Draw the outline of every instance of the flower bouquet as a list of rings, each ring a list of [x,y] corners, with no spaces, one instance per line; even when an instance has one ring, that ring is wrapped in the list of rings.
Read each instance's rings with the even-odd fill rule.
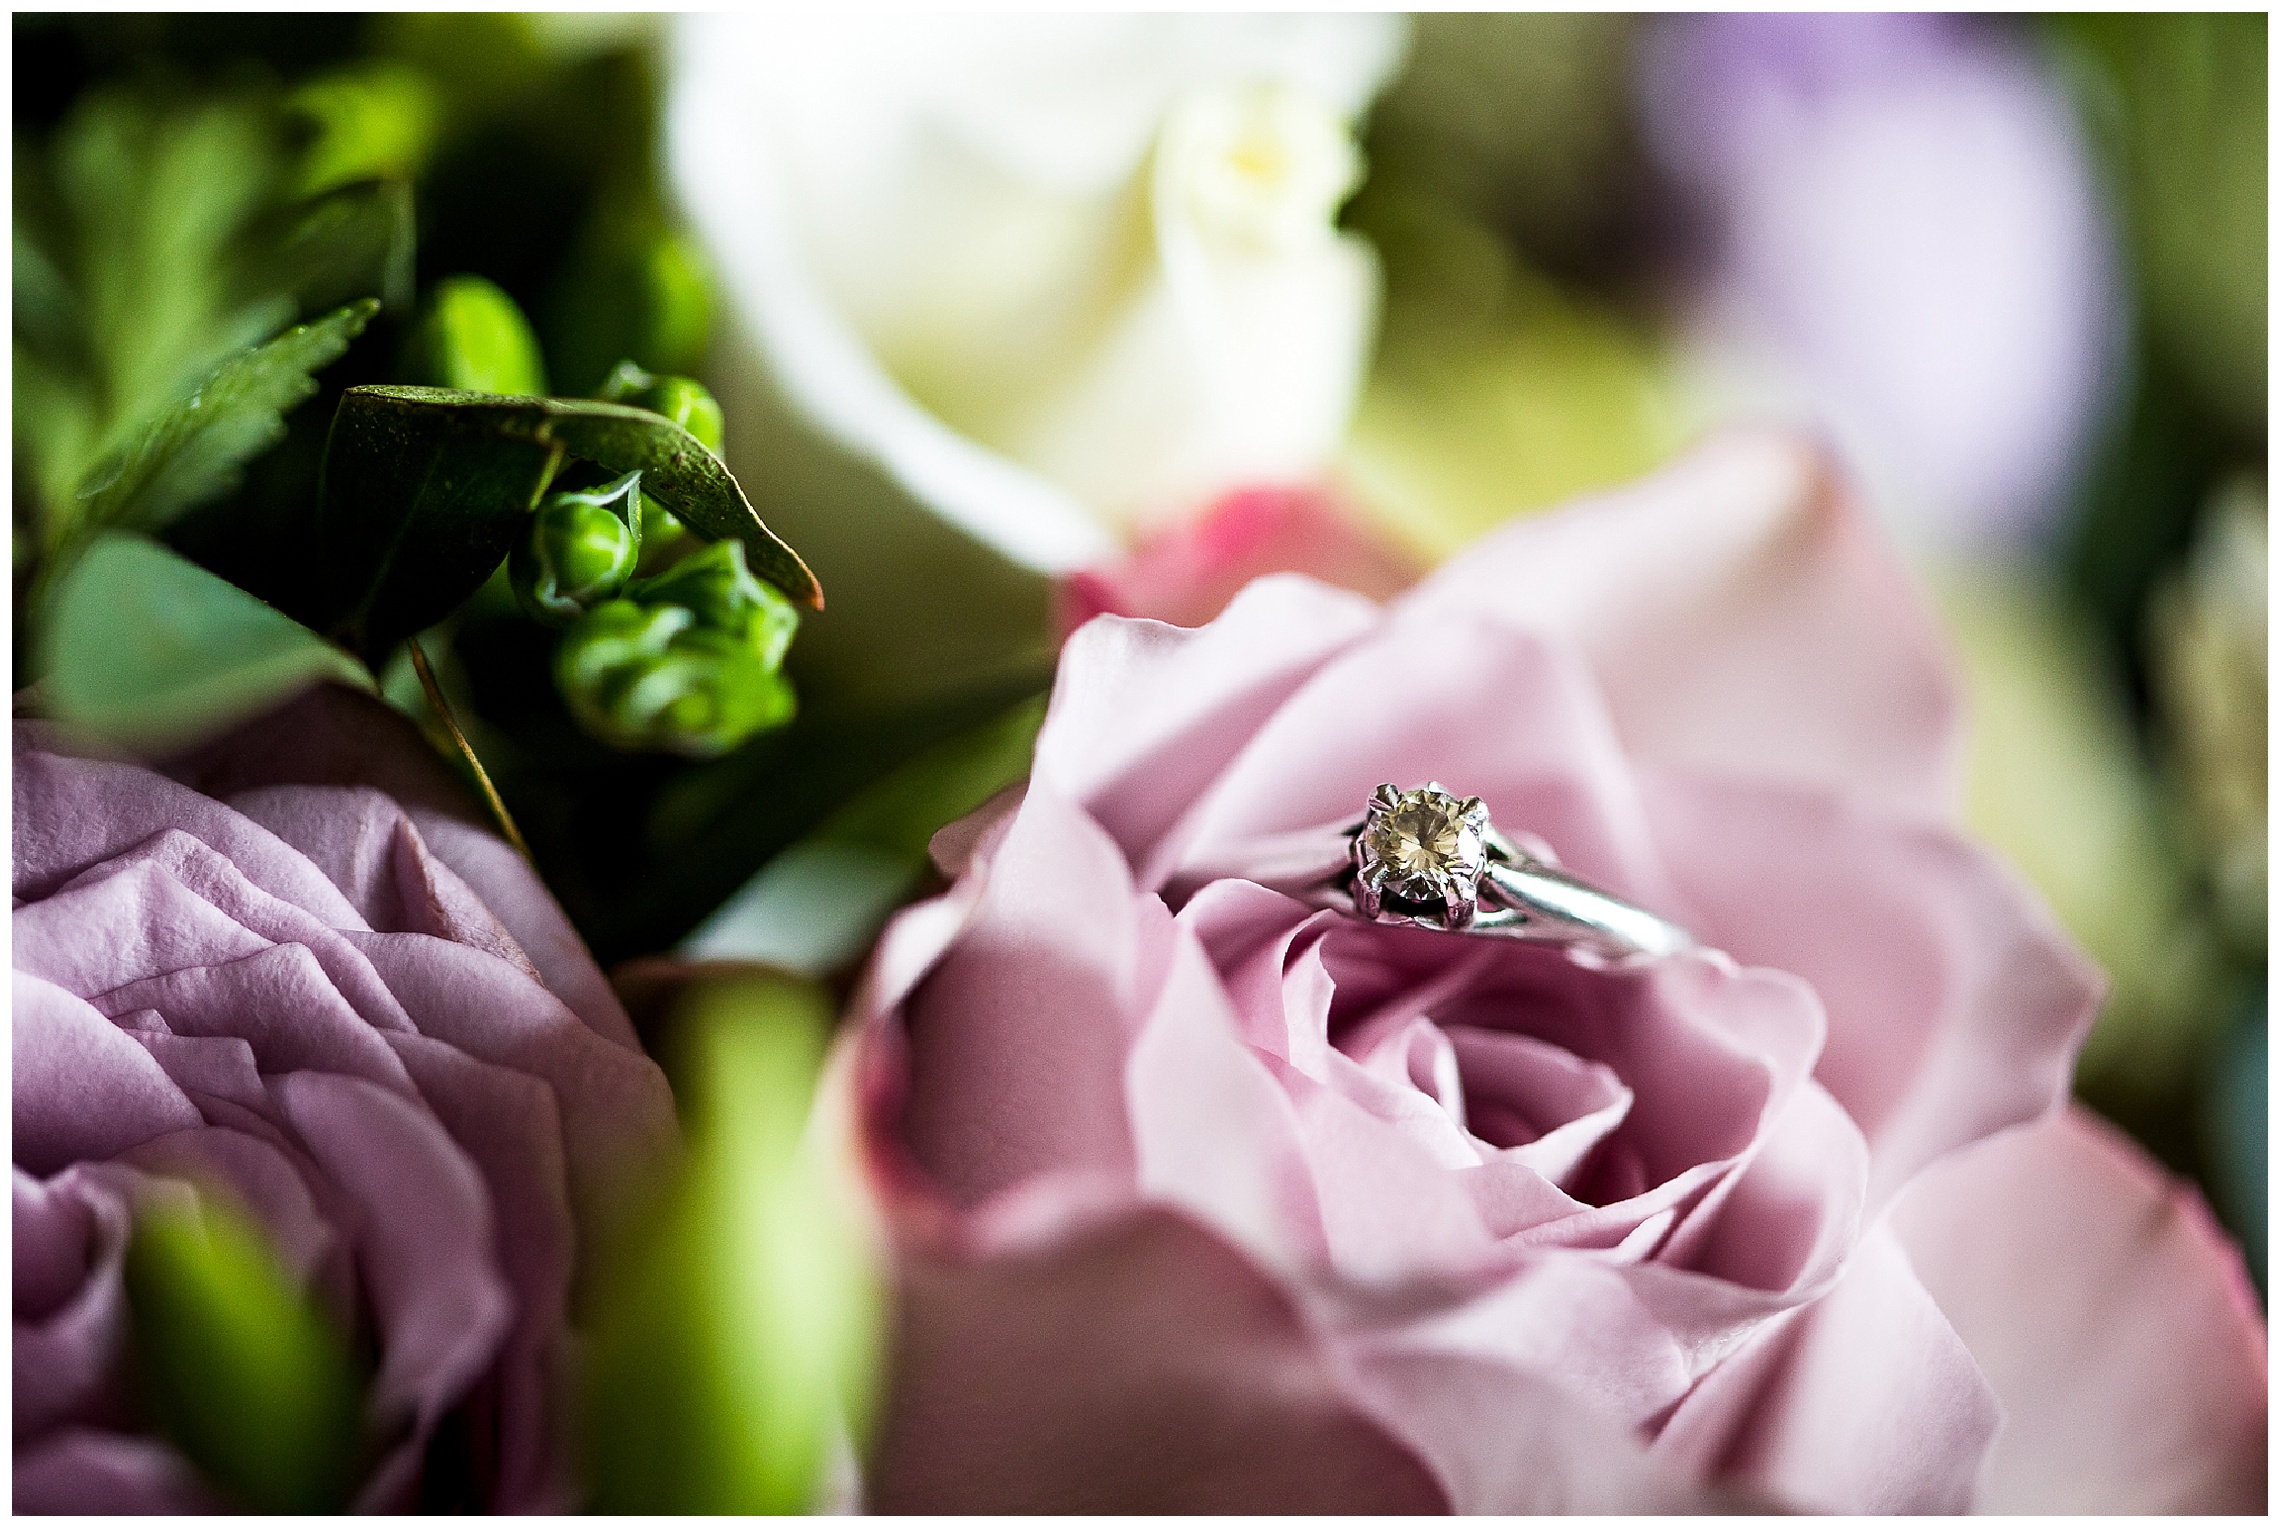
[[[13,940],[16,1510],[28,1512],[2251,1512],[2266,1503],[2263,18],[582,15],[16,18]]]

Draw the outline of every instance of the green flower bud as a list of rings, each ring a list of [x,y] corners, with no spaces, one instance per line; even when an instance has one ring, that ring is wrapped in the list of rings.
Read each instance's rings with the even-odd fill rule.
[[[685,377],[664,377],[658,379],[647,395],[637,401],[638,405],[660,414],[680,425],[717,457],[723,449],[724,425],[722,410],[709,391],[696,381]]]
[[[688,534],[684,524],[656,500],[643,493],[640,497],[643,545],[661,553],[671,548]]]
[[[717,456],[722,450],[724,437],[723,414],[716,400],[702,384],[688,377],[654,375],[630,361],[621,361],[597,394],[603,401],[619,402],[660,414],[687,430]]]
[[[717,457],[723,450],[724,416],[718,403],[703,385],[687,377],[653,375],[630,360],[620,361],[597,394],[605,401],[620,402],[662,415],[680,425]],[[662,547],[686,533],[680,521],[655,499],[642,496],[643,535]]]
[[[530,325],[516,304],[496,285],[480,277],[462,275],[441,281],[411,342],[410,366],[417,380],[434,385],[499,394],[542,396],[548,392],[544,362]]]
[[[657,378],[631,360],[620,360],[596,392],[596,397],[606,402],[633,403],[637,396],[654,386]]]
[[[567,625],[587,609],[618,594],[635,572],[642,538],[638,507],[638,470],[592,490],[556,492],[543,503],[510,558],[509,575],[518,603],[532,618],[549,625]]]
[[[645,605],[622,599],[605,602],[587,613],[565,637],[557,655],[556,683],[574,715],[591,734],[624,749],[661,749],[703,759],[726,753],[757,733],[788,721],[796,706],[790,684],[748,641],[733,632],[703,627],[688,608],[671,604]]]
[[[772,670],[780,664],[800,621],[797,610],[784,595],[749,572],[741,542],[725,540],[706,545],[655,577],[641,579],[628,589],[629,598],[648,606],[671,605],[690,610],[700,626],[729,635],[749,648],[763,667]]]

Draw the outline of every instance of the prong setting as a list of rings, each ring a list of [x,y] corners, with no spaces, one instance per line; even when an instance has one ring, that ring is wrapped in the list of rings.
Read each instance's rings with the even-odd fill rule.
[[[1355,911],[1372,921],[1410,923],[1455,931],[1471,926],[1478,911],[1478,884],[1488,861],[1490,828],[1487,807],[1477,796],[1460,799],[1434,781],[1409,791],[1383,784],[1371,795],[1368,811],[1352,842]]]

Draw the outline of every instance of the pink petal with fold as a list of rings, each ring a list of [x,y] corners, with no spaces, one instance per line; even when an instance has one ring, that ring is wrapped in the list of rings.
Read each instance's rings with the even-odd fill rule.
[[[316,685],[269,715],[168,764],[169,774],[233,805],[245,793],[245,815],[264,822],[275,815],[279,834],[320,864],[331,866],[345,858],[338,838],[359,831],[358,817],[278,812],[272,786],[359,788],[377,789],[401,807],[429,856],[451,869],[513,940],[550,989],[597,1033],[626,1049],[639,1050],[630,1021],[578,936],[526,860],[500,838],[485,813],[407,718],[373,697],[336,685]]]
[[[1145,621],[1102,619],[1081,628],[1063,648],[1048,717],[1039,735],[1033,779],[1052,781],[1094,815],[1136,865],[1146,864],[1163,836],[1290,693],[1333,655],[1377,626],[1380,614],[1371,602],[1291,575],[1253,583],[1210,626],[1192,631]]]
[[[1918,1280],[1890,1227],[1880,1224],[1865,1237],[1830,1294],[1773,1326],[1683,1405],[1658,1442],[1658,1452],[1704,1475],[1735,1479],[1797,1510],[1850,1513],[1956,1513],[1971,1506],[1973,1478],[2000,1422],[2001,1409],[1968,1350]]]
[[[2268,1336],[2239,1254],[2191,1187],[2167,1175],[2115,1129],[2074,1106],[2039,1122],[2001,1134],[1931,1166],[1894,1203],[1892,1221],[1924,1281],[2002,1401],[2006,1421],[1978,1477],[1975,1504],[1991,1512],[2262,1513],[2267,1503]]]
[[[355,927],[361,920],[337,888],[297,852],[263,828],[219,802],[133,764],[74,757],[53,729],[37,723],[17,722],[13,729],[12,885],[17,898],[43,898],[92,865],[108,861],[167,830],[182,830],[213,848],[257,886],[336,928]]]
[[[1172,946],[1168,972],[1131,1048],[1125,1071],[1126,1102],[1139,1186],[1152,1200],[1180,1207],[1213,1226],[1268,1266],[1291,1271],[1320,1261],[1324,1247],[1323,1214],[1300,1142],[1301,1126],[1286,1094],[1259,1056],[1245,1044],[1233,1011],[1197,941],[1151,899],[1134,904],[1144,921],[1157,921]]]
[[[276,1095],[313,1157],[360,1211],[355,1237],[357,1265],[380,1327],[380,1369],[372,1384],[371,1407],[391,1455],[417,1459],[441,1417],[462,1399],[493,1359],[512,1322],[512,1297],[495,1262],[493,1213],[480,1173],[432,1115],[411,1102],[362,1080],[303,1071],[276,1079]],[[408,1510],[410,1503],[392,1500],[386,1465],[359,1500],[366,1510]]]
[[[242,1038],[252,1047],[263,1073],[316,1069],[349,1074],[410,1094],[412,1085],[382,1035],[344,999],[308,946],[276,945],[244,958],[180,968],[105,991],[93,1000],[96,1007],[111,1014],[156,1009],[176,1034]]]
[[[1412,1453],[1356,1409],[1322,1359],[1301,1317],[1269,1279],[1220,1239],[1175,1213],[1156,1209],[1114,1218],[1030,1252],[972,1261],[916,1252],[901,1262],[897,1381],[878,1431],[867,1501],[882,1512],[1440,1512],[1442,1493]]]
[[[1876,1147],[1874,1197],[1880,1202],[1928,1160],[2005,1126],[2036,1117],[2065,1095],[2073,1056],[2104,992],[2102,978],[2037,898],[1983,849],[1939,825],[1896,818],[1835,794],[1674,772],[1648,780],[1646,792],[1658,839],[1688,907],[1685,917],[1697,936],[1744,961],[1794,972],[1812,984],[1829,1013],[1828,1041],[1815,1073],[1857,1119]]]
[[[232,797],[230,804],[302,851],[351,899],[370,928],[380,931],[424,933],[481,949],[525,970],[535,982],[542,978],[510,933],[458,875],[431,854],[403,807],[372,788],[293,785],[249,790]]]
[[[596,1034],[548,990],[523,975],[514,965],[477,949],[424,935],[371,933],[351,937],[411,1014],[420,1032],[470,1055],[545,1080],[560,1101],[562,1135],[581,1228],[601,1240],[631,1208],[628,1196],[655,1182],[678,1144],[669,1086],[657,1064]]]
[[[1620,1417],[1583,1398],[1556,1380],[1463,1352],[1394,1347],[1356,1357],[1357,1385],[1380,1415],[1426,1457],[1455,1511],[1467,1514],[1663,1514],[1719,1510],[1723,1502],[1655,1461]]]
[[[1960,776],[1960,697],[1939,629],[1876,525],[1852,505],[1826,453],[1783,433],[1725,432],[1638,484],[1515,523],[1483,539],[1394,605],[1396,618],[1439,621],[1452,609],[1478,611],[1516,626],[1562,634],[1587,653],[1629,754],[1643,763],[1683,764],[1840,788],[1922,814],[1952,816]]]
[[[1125,1105],[1125,1065],[1138,1019],[1167,959],[1171,921],[1159,905],[1147,919],[1116,846],[1050,782],[1035,781],[994,853],[961,937],[906,1006],[912,1103],[905,1128],[911,1145],[956,1200],[969,1206],[1039,1170],[1079,1167],[1129,1171],[1134,1157]],[[1035,937],[1040,925],[1058,931],[1049,944]]]
[[[83,1000],[38,977],[15,972],[11,991],[13,1161],[34,1174],[55,1173],[80,1160],[105,1159],[157,1135],[203,1124],[202,1116],[143,1047]]]
[[[505,1512],[563,1511],[568,1464],[559,1447],[569,1430],[555,1382],[562,1357],[560,1339],[568,1314],[576,1237],[564,1154],[561,1115],[551,1088],[535,1077],[481,1061],[425,1036],[398,1036],[392,1041],[420,1088],[423,1098],[484,1175],[495,1217],[494,1255],[514,1294],[514,1320],[493,1379],[500,1393],[487,1406],[499,1453],[493,1509]]]

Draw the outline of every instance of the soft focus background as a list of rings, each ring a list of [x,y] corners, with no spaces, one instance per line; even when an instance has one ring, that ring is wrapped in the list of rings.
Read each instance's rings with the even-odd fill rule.
[[[1312,193],[1337,211],[1341,250],[1374,248],[1383,285],[1350,419],[1323,482],[1378,538],[1421,567],[1503,520],[1645,472],[1722,419],[1791,419],[1830,440],[1943,609],[1974,705],[1966,810],[2112,975],[2114,993],[2081,1062],[2080,1093],[2206,1190],[2264,1278],[2267,1198],[2266,813],[2266,18],[2261,15],[2092,17],[1444,15],[1395,29],[1390,78]],[[56,150],[98,86],[148,102],[227,92],[286,101],[311,185],[398,175],[416,188],[415,290],[466,272],[491,278],[531,317],[557,388],[586,393],[618,357],[706,377],[730,404],[728,457],[773,523],[770,493],[828,501],[830,483],[739,428],[737,355],[704,243],[681,220],[660,139],[672,88],[666,20],[604,16],[180,17],[16,17],[13,36],[17,164]],[[691,935],[821,974],[843,973],[885,908],[920,889],[925,835],[1019,771],[1050,665],[1050,588],[969,553],[951,530],[910,530],[825,502],[869,548],[877,593],[816,561],[836,604],[792,652],[803,708],[796,724],[702,767],[613,755],[579,742],[510,683],[514,657],[466,646],[444,676],[557,893],[607,965],[657,954]],[[1011,635],[940,683],[870,683],[863,665],[927,613]],[[230,147],[187,143],[139,203],[193,266]],[[25,533],[65,427],[28,405],[22,370],[27,269],[18,239],[17,609],[30,571]],[[304,410],[273,462],[320,449],[330,395]],[[235,577],[259,546],[200,544],[193,524],[176,547]],[[198,300],[160,286],[136,313],[146,328]],[[722,941],[717,910],[738,891],[748,942]],[[956,418],[957,376],[927,378],[931,407]],[[402,341],[382,323],[342,367]]]

